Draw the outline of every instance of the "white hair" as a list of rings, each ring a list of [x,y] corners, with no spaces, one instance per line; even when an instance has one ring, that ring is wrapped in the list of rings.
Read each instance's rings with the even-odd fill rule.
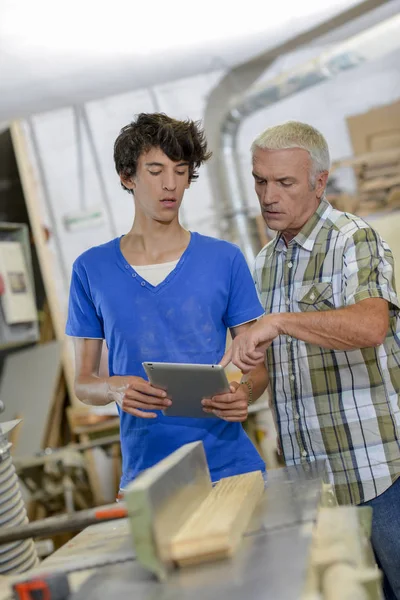
[[[315,184],[315,179],[318,174],[325,171],[329,171],[330,165],[330,158],[328,145],[323,135],[315,128],[307,124],[295,121],[289,121],[283,124],[268,128],[256,137],[251,147],[252,155],[257,148],[271,150],[280,150],[298,148],[306,150],[309,154],[311,159],[312,165],[310,176],[310,182],[312,186]]]

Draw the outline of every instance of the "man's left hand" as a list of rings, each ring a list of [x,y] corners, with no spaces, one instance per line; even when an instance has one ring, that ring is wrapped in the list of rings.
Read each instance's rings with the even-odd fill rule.
[[[230,385],[230,393],[226,393],[215,396],[211,398],[203,399],[202,404],[205,412],[212,412],[218,417],[224,420],[234,422],[241,422],[246,420],[248,413],[249,391],[248,387],[237,382],[232,382]]]

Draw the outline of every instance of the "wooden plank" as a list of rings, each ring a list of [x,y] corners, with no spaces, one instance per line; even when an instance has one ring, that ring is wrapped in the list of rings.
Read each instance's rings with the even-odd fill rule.
[[[367,165],[375,165],[373,166],[383,165],[392,161],[396,161],[400,160],[400,148],[394,148],[385,150],[365,153],[335,161],[332,163],[331,174],[337,169],[347,167],[359,167]]]
[[[172,539],[170,545],[171,557],[180,567],[231,556],[237,548],[254,510],[264,491],[264,483],[261,471],[257,471],[223,479],[214,487],[196,511],[191,515]]]
[[[104,499],[102,491],[101,486],[98,467],[96,463],[95,449],[89,449],[84,451],[85,462],[90,486],[95,506],[100,506],[98,505],[104,504]],[[88,434],[80,434],[80,442],[85,443],[90,442],[90,438]]]
[[[378,178],[368,181],[360,186],[360,192],[370,192],[389,189],[389,188],[400,185],[400,176],[398,175],[394,177]]]
[[[64,375],[61,372],[57,387],[57,388],[50,411],[50,415],[48,419],[48,424],[45,436],[44,446],[54,448],[62,445],[62,434],[61,429],[64,411],[64,408],[67,392]]]
[[[74,368],[72,354],[68,346],[64,331],[65,325],[65,320],[56,288],[51,256],[48,247],[42,214],[41,202],[39,197],[38,182],[35,176],[33,168],[29,158],[29,152],[27,143],[20,121],[14,121],[11,125],[10,130],[16,159],[18,167],[31,227],[39,262],[47,299],[51,315],[56,339],[62,343],[62,362],[69,394],[72,403],[79,405],[80,403],[74,393]]]
[[[365,181],[377,178],[386,177],[390,177],[397,176],[400,171],[400,163],[395,163],[390,165],[380,166],[370,166],[361,170],[359,177],[361,180]]]

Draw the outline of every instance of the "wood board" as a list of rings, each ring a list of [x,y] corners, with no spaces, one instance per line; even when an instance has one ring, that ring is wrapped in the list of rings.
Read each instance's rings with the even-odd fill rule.
[[[180,566],[186,566],[212,560],[226,558],[232,556],[239,545],[254,510],[264,491],[264,482],[260,470],[240,475],[226,478],[219,481],[201,504],[186,521],[171,541],[170,546],[171,558]]]

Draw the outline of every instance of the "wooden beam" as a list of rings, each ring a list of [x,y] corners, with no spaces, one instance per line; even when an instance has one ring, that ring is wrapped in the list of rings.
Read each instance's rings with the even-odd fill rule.
[[[19,121],[14,121],[11,125],[10,130],[16,159],[32,231],[41,271],[48,304],[50,310],[56,339],[62,342],[62,363],[69,395],[72,403],[79,406],[80,402],[76,397],[74,391],[74,368],[72,355],[64,332],[65,320],[55,285],[55,275],[53,267],[53,260],[48,247],[44,228],[43,209],[41,204],[37,178],[34,174],[33,167],[29,158],[29,150],[22,126]]]
[[[254,510],[264,491],[264,483],[261,471],[257,471],[223,479],[215,486],[195,512],[191,515],[172,539],[170,545],[171,559],[180,566],[185,566],[198,563],[232,556],[239,544]]]
[[[396,162],[400,160],[400,148],[394,148],[385,150],[370,152],[334,161],[331,168],[331,175],[336,169],[347,167],[358,167],[373,164],[374,166],[379,165],[383,165],[392,161]]]

